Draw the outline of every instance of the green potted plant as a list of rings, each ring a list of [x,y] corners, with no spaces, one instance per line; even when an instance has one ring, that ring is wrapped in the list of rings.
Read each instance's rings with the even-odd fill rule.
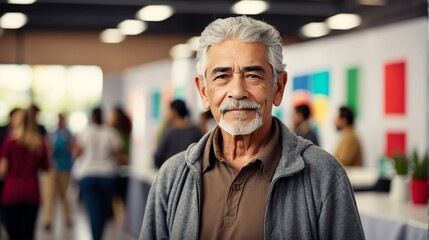
[[[428,202],[429,192],[428,193],[429,187],[429,156],[427,151],[421,159],[415,149],[412,156],[412,176],[410,184],[411,194],[412,198],[412,202],[416,204],[425,204]]]
[[[391,181],[390,192],[390,198],[397,201],[404,201],[409,198],[408,197],[408,191],[409,193],[408,186],[408,180],[407,176],[408,172],[408,160],[406,155],[400,152],[398,152],[394,154],[392,158],[394,162],[394,166],[395,172]]]
[[[393,156],[395,171],[397,175],[406,176],[408,172],[408,160],[405,154],[401,153],[397,153]]]

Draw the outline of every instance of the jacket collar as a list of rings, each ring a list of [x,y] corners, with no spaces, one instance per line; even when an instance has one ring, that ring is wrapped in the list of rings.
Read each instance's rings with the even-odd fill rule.
[[[312,143],[300,137],[298,137],[291,131],[278,119],[274,117],[275,120],[279,122],[282,145],[282,155],[273,178],[273,180],[279,177],[286,176],[290,176],[296,173],[301,171],[305,166],[304,161],[301,154],[308,146],[312,145]],[[185,160],[187,164],[191,171],[195,173],[195,176],[199,176],[201,173],[201,162],[203,154],[204,149],[209,138],[211,132],[208,132],[200,139],[198,143],[192,145],[187,149],[186,154]]]

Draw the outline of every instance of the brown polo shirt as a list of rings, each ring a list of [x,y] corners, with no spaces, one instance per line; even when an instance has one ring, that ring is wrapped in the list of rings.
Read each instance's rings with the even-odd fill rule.
[[[264,239],[264,221],[266,200],[270,185],[272,179],[281,156],[282,145],[280,136],[279,123],[273,119],[272,129],[270,134],[272,137],[257,157],[239,171],[230,166],[222,157],[219,145],[220,132],[219,128],[212,132],[204,151],[202,166],[202,187],[203,185],[201,204],[202,202],[200,229],[200,233],[199,238],[204,240],[211,239]]]

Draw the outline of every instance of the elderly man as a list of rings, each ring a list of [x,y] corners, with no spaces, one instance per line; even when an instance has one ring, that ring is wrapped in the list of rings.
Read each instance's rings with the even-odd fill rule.
[[[149,193],[140,239],[328,239],[364,239],[362,228],[352,189],[345,171],[333,157],[307,140],[299,138],[280,121],[271,115],[273,105],[280,106],[287,79],[283,64],[281,36],[273,27],[263,22],[245,16],[215,20],[202,33],[197,54],[197,67],[198,75],[195,80],[203,105],[211,110],[219,126],[208,133],[197,143],[189,146],[187,150],[172,157],[163,165]]]

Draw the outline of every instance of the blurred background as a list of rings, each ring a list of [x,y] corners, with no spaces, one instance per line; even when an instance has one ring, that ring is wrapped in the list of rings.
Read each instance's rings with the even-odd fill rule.
[[[128,197],[125,211],[126,216],[120,224],[111,226],[116,232],[109,235],[105,239],[123,239],[122,233],[131,239],[138,236],[146,193],[157,172],[153,165],[153,153],[156,149],[158,134],[170,101],[177,98],[185,100],[191,112],[192,122],[198,122],[203,109],[194,86],[196,45],[199,35],[206,25],[217,18],[240,15],[249,15],[275,26],[282,36],[288,83],[283,103],[273,110],[273,114],[291,127],[293,106],[305,103],[311,105],[313,126],[319,137],[319,145],[329,152],[333,153],[339,137],[334,124],[339,106],[346,105],[353,109],[355,116],[355,129],[361,140],[363,155],[363,169],[372,169],[356,178],[379,179],[380,158],[391,157],[396,150],[407,154],[414,150],[424,154],[429,148],[428,2],[424,0],[279,0],[255,1],[211,0],[152,1],[140,0],[0,0],[0,125],[6,125],[10,110],[16,107],[26,108],[33,102],[40,108],[39,120],[50,133],[56,129],[57,113],[64,112],[67,116],[67,124],[73,134],[77,134],[88,125],[90,109],[102,105],[106,118],[113,106],[122,105],[133,122],[129,171]],[[62,239],[63,229],[57,229],[52,233],[38,232],[39,239]],[[79,231],[70,239],[89,239],[88,228],[78,224]]]

